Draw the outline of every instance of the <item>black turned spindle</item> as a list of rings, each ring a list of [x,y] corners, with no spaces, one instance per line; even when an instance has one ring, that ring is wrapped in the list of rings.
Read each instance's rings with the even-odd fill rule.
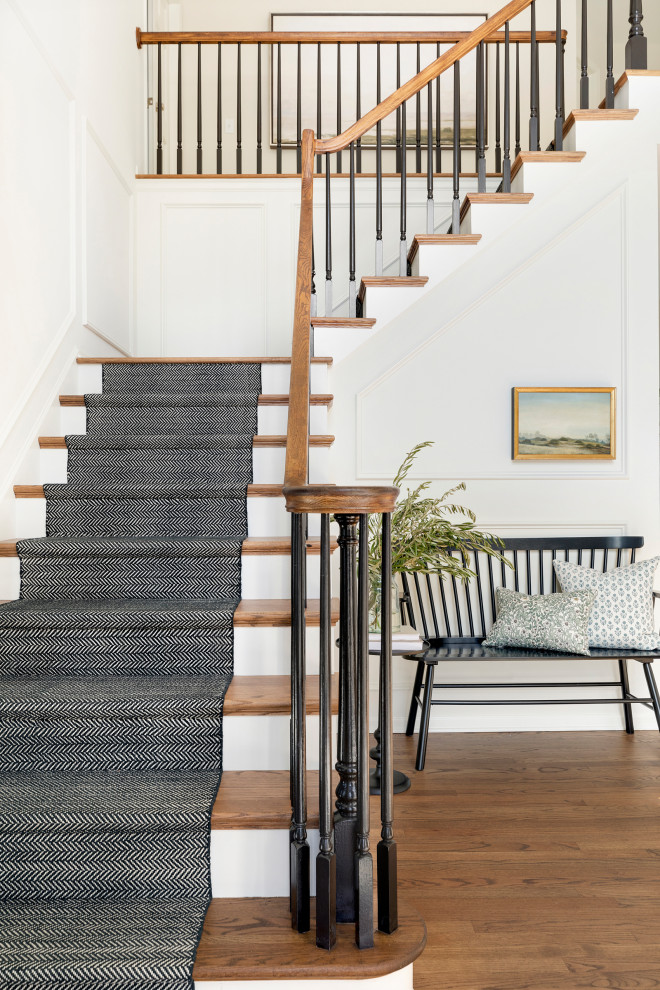
[[[518,41],[516,41],[515,52],[516,73],[515,80],[515,139],[514,156],[517,156],[521,150],[521,99],[520,76],[520,46]]]
[[[336,514],[335,519],[339,526],[340,580],[339,661],[339,711],[338,744],[336,769],[339,776],[336,795],[334,822],[335,828],[335,849],[337,861],[337,922],[355,922],[355,854],[357,839],[357,735],[356,686],[357,644],[357,578],[358,514]]]
[[[415,170],[417,174],[421,173],[422,169],[421,138],[421,90],[416,93],[415,124]],[[416,50],[416,70],[418,74],[421,69],[421,45],[417,41]]]
[[[158,175],[162,174],[163,155],[162,150],[162,82],[161,59],[161,44],[159,41],[157,52],[157,100],[156,104],[157,126],[157,152],[156,156],[157,160],[157,166],[156,171]]]
[[[511,169],[510,146],[510,26],[508,20],[505,24],[504,59],[504,94],[503,117],[503,136],[504,154],[502,172],[503,178],[502,191],[508,194],[511,190]]]
[[[257,46],[257,139],[256,168],[257,174],[262,174],[263,169],[262,154],[262,47],[260,42]]]
[[[292,818],[290,832],[290,902],[292,917],[292,927],[299,932],[307,932],[310,928],[310,853],[307,835],[306,760],[306,704],[305,689],[306,685],[305,630],[305,543],[306,517],[298,512],[291,515],[292,531],[291,554],[291,752]]]
[[[356,121],[360,120],[362,115],[361,112],[361,47],[359,41],[356,46]],[[362,171],[362,156],[361,137],[358,137],[356,147],[356,169],[359,175]]]
[[[277,80],[276,103],[276,170],[277,174],[282,174],[282,82],[281,59],[281,43],[277,44]]]
[[[451,232],[455,235],[460,234],[460,190],[461,150],[460,97],[460,59],[454,63],[453,122],[453,187]]]
[[[427,221],[426,225],[427,229],[427,234],[433,234],[434,230],[434,184],[433,161],[433,97],[432,84],[430,81],[427,86]]]
[[[536,150],[541,150],[541,146],[540,142],[541,136],[540,109],[540,53],[541,47],[537,41],[536,48],[535,68],[536,76],[537,113],[538,126],[537,124],[537,145]]]
[[[197,142],[196,165],[197,174],[202,174],[203,168],[202,135],[202,81],[201,58],[201,52],[202,48],[201,43],[198,43],[198,62],[197,67],[198,71],[197,90]]]
[[[378,276],[383,274],[383,246],[382,239],[383,221],[382,174],[382,123],[378,121],[376,127],[376,233],[375,256],[375,274]],[[381,46],[379,41],[377,45],[376,70],[377,74],[376,83],[377,94],[376,99],[377,105],[381,100]]]
[[[336,117],[337,135],[341,134],[342,130],[341,80],[341,44],[337,43],[337,50],[336,86]],[[336,160],[337,168],[337,172],[341,174],[342,168],[342,153],[338,150]]]
[[[217,104],[216,127],[216,173],[220,175],[223,171],[222,154],[222,54],[222,47],[219,42],[218,47],[217,76]]]
[[[556,26],[555,49],[555,84],[556,106],[554,136],[554,150],[558,152],[563,149],[564,104],[563,83],[563,51],[561,17],[561,0],[556,0]]]
[[[647,39],[644,34],[642,23],[643,17],[642,0],[630,0],[630,10],[629,17],[630,29],[625,50],[625,69],[647,70]]]
[[[402,135],[401,120],[402,110],[399,106],[396,111],[396,141],[395,168],[397,172],[401,172],[402,142]],[[401,72],[400,43],[396,43],[396,87],[399,88],[401,84]],[[405,134],[403,140],[403,152],[405,155],[406,143]]]
[[[320,647],[319,680],[320,713],[319,722],[319,852],[316,859],[316,945],[329,951],[336,944],[336,862],[333,837],[332,802],[332,727],[331,704],[332,650],[331,582],[330,516],[325,514],[321,516],[320,574]]]
[[[498,41],[496,44],[496,62],[495,73],[496,77],[495,84],[495,172],[499,173],[502,169],[501,130],[501,104],[500,81],[500,45]]]
[[[178,47],[177,58],[177,174],[182,174],[182,60],[181,44],[179,42]]]
[[[237,47],[237,114],[236,133],[237,137],[236,154],[236,170],[237,174],[242,174],[242,49],[241,42],[238,42]]]
[[[486,192],[486,168],[485,145],[485,45],[482,41],[477,48],[478,78],[478,107],[477,130],[477,170],[478,192]]]
[[[391,935],[398,927],[397,884],[397,850],[393,835],[393,738],[392,703],[392,596],[384,590],[381,596],[380,710],[379,717],[381,756],[381,839],[377,847],[377,878],[378,930]],[[391,561],[391,514],[382,514],[382,550],[381,589],[390,589],[392,580]]]
[[[435,114],[435,170],[440,174],[442,170],[442,154],[441,133],[442,129],[441,120],[441,76],[437,75],[435,82],[435,87],[436,91],[435,96],[436,103]],[[441,47],[439,42],[436,47],[436,57],[439,58],[441,54]]]
[[[322,65],[321,44],[317,44],[317,58],[316,103],[316,125],[317,137],[320,141],[322,137],[322,83]],[[322,168],[322,155],[318,153],[316,163],[316,171],[321,174]]]
[[[318,308],[316,289],[316,274],[315,257],[314,240],[312,235],[312,261],[311,284],[310,315],[313,317],[318,315]]]
[[[325,161],[325,266],[326,270],[325,293],[325,316],[330,318],[333,314],[332,295],[332,241],[331,218],[331,186],[330,155],[326,152]]]
[[[613,5],[612,0],[607,0],[607,22],[606,35],[607,39],[606,48],[606,60],[607,64],[605,92],[605,105],[606,109],[614,109],[614,85],[613,62]]]
[[[404,137],[403,149],[401,157],[400,182],[400,245],[399,274],[404,277],[407,273],[407,162],[405,134],[406,134],[406,102],[401,103],[401,124]]]
[[[355,940],[360,950],[374,946],[373,893],[373,863],[369,845],[370,812],[369,805],[370,778],[369,773],[369,727],[368,720],[369,682],[368,583],[369,579],[368,556],[368,516],[362,513],[359,518],[359,567],[357,613],[357,843],[355,853]]]
[[[355,145],[352,141],[349,147],[349,166],[350,170],[349,177],[349,317],[355,317],[357,301],[356,284],[356,275],[355,216]]]
[[[580,87],[580,108],[585,109],[589,109],[589,89],[588,66],[588,0],[582,0],[581,13],[581,58]]]
[[[535,0],[532,0],[531,7],[530,67],[530,112],[529,135],[529,149],[533,151],[537,150],[539,140],[538,127],[538,97],[537,88],[536,55],[537,44],[536,35],[536,19]]]
[[[302,167],[302,81],[301,58],[301,42],[297,43],[297,70],[296,93],[296,172],[301,175]]]

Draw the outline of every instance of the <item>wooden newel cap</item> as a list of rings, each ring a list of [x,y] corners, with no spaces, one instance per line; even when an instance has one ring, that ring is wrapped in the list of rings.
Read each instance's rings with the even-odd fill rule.
[[[391,513],[394,507],[399,493],[399,488],[391,486],[372,486],[368,487],[321,485],[309,485],[296,487],[284,487],[283,491],[286,501],[286,511],[298,513],[358,514],[373,513]]]
[[[138,27],[136,27],[136,36],[137,48],[141,50],[142,44],[142,34],[141,30],[138,25]]]

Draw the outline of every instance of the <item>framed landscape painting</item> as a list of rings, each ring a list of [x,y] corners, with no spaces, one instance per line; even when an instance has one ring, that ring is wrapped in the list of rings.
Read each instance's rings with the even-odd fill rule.
[[[576,459],[589,460],[616,459],[615,437],[616,389],[612,387],[514,387],[513,392],[513,460]]]

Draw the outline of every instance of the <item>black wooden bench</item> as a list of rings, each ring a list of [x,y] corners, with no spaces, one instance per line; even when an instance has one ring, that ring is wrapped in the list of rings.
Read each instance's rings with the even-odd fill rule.
[[[422,711],[415,769],[424,769],[430,718],[431,706],[586,704],[618,704],[623,706],[626,733],[634,733],[632,704],[641,704],[653,710],[660,730],[660,698],[651,665],[660,652],[641,652],[594,648],[587,657],[547,651],[511,648],[493,649],[482,645],[495,619],[495,589],[506,586],[532,595],[558,591],[553,564],[555,558],[605,570],[635,562],[636,550],[643,546],[643,537],[611,537],[574,538],[514,538],[504,540],[503,553],[513,565],[513,570],[482,552],[470,554],[470,566],[476,576],[466,584],[452,577],[442,581],[438,575],[402,574],[402,617],[430,642],[425,653],[410,656],[417,664],[406,734],[414,734],[418,706]],[[617,660],[618,680],[499,683],[435,683],[435,669],[438,664],[471,661],[541,661],[550,659]],[[544,689],[558,687],[618,688],[622,697],[537,698],[453,699],[446,695],[455,690],[519,688]],[[627,660],[639,661],[643,666],[650,697],[642,699],[630,693]]]

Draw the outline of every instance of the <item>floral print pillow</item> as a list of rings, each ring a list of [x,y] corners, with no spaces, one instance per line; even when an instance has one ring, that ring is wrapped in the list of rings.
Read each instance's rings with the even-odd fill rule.
[[[595,591],[581,590],[571,594],[530,595],[499,587],[496,592],[497,619],[484,645],[497,648],[514,647],[562,652],[578,655],[589,655],[588,627],[591,610],[596,597]]]
[[[596,592],[596,599],[590,616],[588,633],[590,646],[594,647],[648,651],[655,650],[660,646],[660,638],[654,628],[653,601],[653,581],[660,557],[613,569],[605,573],[567,561],[554,561],[555,572],[563,592],[572,593],[587,589]]]

